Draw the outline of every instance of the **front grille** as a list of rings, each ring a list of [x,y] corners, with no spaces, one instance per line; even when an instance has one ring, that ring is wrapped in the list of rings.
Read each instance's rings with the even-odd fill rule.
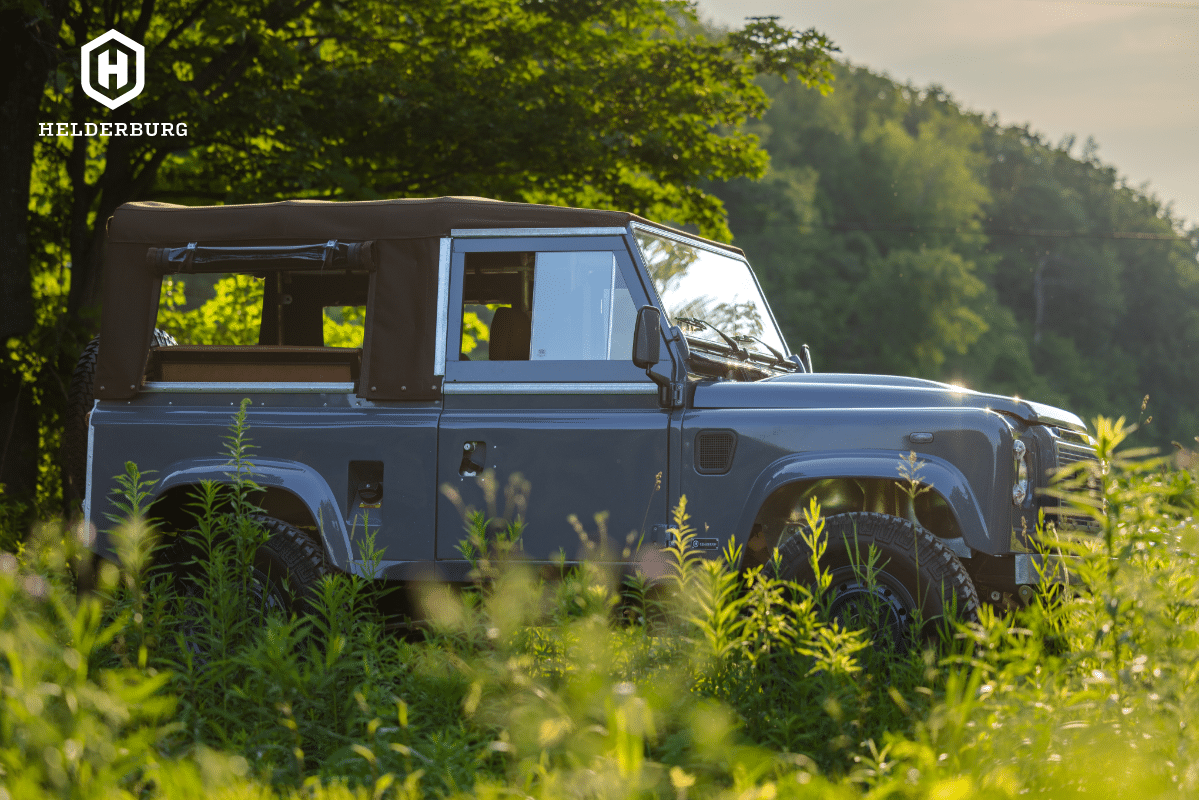
[[[1077,464],[1089,462],[1096,466],[1088,470],[1086,478],[1086,494],[1095,501],[1100,500],[1099,461],[1094,446],[1088,436],[1077,432],[1056,428],[1053,432],[1055,451],[1055,470],[1059,471]],[[1100,528],[1094,519],[1087,516],[1070,513],[1071,506],[1067,500],[1063,499],[1057,501],[1057,508],[1047,508],[1048,515],[1052,513],[1059,527],[1095,531]]]
[[[737,436],[735,432],[730,430],[705,430],[697,433],[695,440],[695,455],[694,462],[696,471],[701,474],[723,474],[729,471],[736,448]]]
[[[1081,445],[1065,442],[1061,440],[1055,440],[1057,465],[1060,469],[1071,464],[1087,461],[1097,461],[1095,450],[1089,446]]]

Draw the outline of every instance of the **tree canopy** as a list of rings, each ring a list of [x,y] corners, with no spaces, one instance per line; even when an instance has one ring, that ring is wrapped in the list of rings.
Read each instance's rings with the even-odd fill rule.
[[[0,456],[0,481],[27,493],[36,449],[45,461],[53,446],[35,433],[53,418],[98,301],[104,222],[120,203],[148,199],[194,204],[268,201],[285,198],[357,199],[454,194],[620,209],[692,226],[712,236],[728,238],[722,205],[705,187],[706,182],[762,174],[768,158],[741,123],[765,110],[768,99],[755,77],[769,73],[827,89],[833,44],[819,32],[790,30],[770,18],[755,18],[733,33],[714,34],[700,26],[690,4],[676,0],[411,0],[407,2],[282,0],[117,0],[102,4],[0,0],[0,20],[17,38],[11,51],[0,131],[0,152],[7,153],[0,188],[0,242],[4,311],[0,332],[9,356],[0,367],[0,416],[8,428],[31,434]],[[113,28],[146,47],[145,90],[132,101],[111,112],[86,96],[79,86],[79,48]],[[42,137],[39,122],[187,122],[187,137]]]
[[[796,75],[806,84],[825,84],[831,44],[816,32],[797,33],[764,18],[733,34],[714,39],[698,28],[686,3],[648,1],[520,0],[303,2],[202,3],[112,3],[103,15],[81,8],[65,18],[56,45],[63,55],[47,81],[42,107],[45,120],[187,121],[186,141],[163,137],[37,140],[35,183],[39,209],[70,234],[71,309],[84,308],[95,298],[102,222],[120,202],[147,198],[189,203],[255,202],[283,198],[359,199],[454,194],[620,208],[694,224],[712,235],[727,235],[721,204],[698,186],[701,180],[761,175],[767,157],[739,124],[766,108],[766,96],[753,80],[764,71]],[[109,113],[84,96],[78,85],[78,47],[111,26],[147,46],[146,88],[136,100]]]

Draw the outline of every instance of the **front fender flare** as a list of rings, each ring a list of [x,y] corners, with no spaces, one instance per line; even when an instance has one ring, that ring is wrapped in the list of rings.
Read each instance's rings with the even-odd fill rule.
[[[832,478],[901,480],[896,467],[910,454],[896,451],[870,451],[854,450],[795,454],[784,456],[767,466],[752,486],[735,530],[735,541],[745,544],[761,507],[774,492],[787,485],[799,482]],[[973,549],[984,552],[993,552],[983,512],[965,476],[951,463],[935,456],[920,455],[918,479],[944,498],[957,519],[965,543]]]
[[[305,505],[316,522],[328,556],[333,566],[341,570],[348,570],[352,557],[351,543],[334,495],[325,479],[314,469],[298,462],[280,459],[256,458],[247,476],[264,488],[281,488],[297,496]],[[232,483],[232,468],[228,461],[217,459],[191,459],[173,464],[163,470],[164,476],[151,491],[156,498],[172,488],[196,484],[208,480],[224,484]]]

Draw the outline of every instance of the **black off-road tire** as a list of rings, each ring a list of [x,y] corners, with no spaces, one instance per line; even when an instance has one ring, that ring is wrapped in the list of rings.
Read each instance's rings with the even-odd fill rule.
[[[880,513],[856,512],[831,516],[824,521],[827,547],[820,566],[832,573],[830,615],[847,625],[864,624],[871,630],[874,646],[905,652],[915,636],[926,641],[934,635],[940,622],[952,616],[975,620],[980,600],[971,578],[955,554],[928,530],[907,520]],[[808,548],[798,533],[780,545],[780,576],[807,585],[815,584]],[[873,584],[866,577],[867,556],[872,546],[879,552]]]
[[[69,503],[82,503],[86,487],[86,472],[88,417],[93,407],[96,364],[99,350],[99,335],[92,338],[80,355],[69,386],[67,407],[62,436],[61,452],[64,469],[64,500]],[[173,346],[178,343],[171,335],[155,328],[152,341],[152,346]]]
[[[256,551],[251,569],[251,581],[245,609],[247,617],[263,625],[271,614],[304,614],[315,610],[317,583],[331,571],[322,546],[293,525],[271,517],[256,515],[252,518],[266,530],[268,537]],[[162,551],[158,563],[159,574],[167,575],[181,601],[181,613],[176,630],[194,663],[203,664],[208,660],[203,644],[204,618],[202,607],[205,584],[199,580],[201,569],[195,562],[197,548],[181,539]]]
[[[300,529],[284,521],[263,515],[253,515],[253,519],[266,530],[268,536],[262,545],[257,548],[252,566],[252,586],[249,612],[256,614],[274,610],[304,613],[311,610],[317,583],[331,572],[323,548]],[[180,534],[175,542],[162,550],[156,566],[164,574],[174,576],[176,590],[184,597],[199,597],[200,587],[197,578],[201,569],[195,561],[200,557],[197,546],[183,538],[187,534]]]
[[[269,537],[256,551],[253,568],[254,591],[267,609],[280,605],[283,610],[300,614],[313,611],[318,582],[331,572],[322,544],[314,541],[302,530],[288,523],[271,517],[257,515],[253,518],[267,530]]]

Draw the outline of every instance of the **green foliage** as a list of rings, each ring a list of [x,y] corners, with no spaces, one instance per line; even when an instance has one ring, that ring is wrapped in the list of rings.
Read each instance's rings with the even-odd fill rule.
[[[18,552],[30,526],[30,509],[27,503],[15,498],[10,498],[4,494],[4,485],[0,483],[0,551],[13,552]]]
[[[5,420],[10,426],[3,451],[9,465],[21,459],[18,449],[27,443],[33,452],[33,490],[18,495],[0,484],[0,518],[5,526],[13,526],[3,533],[23,539],[36,520],[57,513],[61,499],[62,483],[57,459],[61,440],[61,429],[67,398],[67,389],[75,355],[86,345],[87,338],[77,340],[62,328],[70,282],[70,271],[61,259],[51,259],[48,254],[43,266],[31,276],[35,323],[32,331],[24,337],[13,337],[3,344],[0,356],[7,362],[0,371],[10,370],[19,386],[15,404],[28,410]]]
[[[759,134],[771,156],[771,168],[761,181],[730,181],[715,190],[725,203],[736,242],[749,254],[790,342],[811,344],[819,371],[905,373],[1058,404],[1082,415],[1131,415],[1147,394],[1153,424],[1139,430],[1140,443],[1195,449],[1197,363],[1196,236],[1154,198],[1127,186],[1113,168],[1100,163],[1093,143],[1079,151],[1071,138],[1053,147],[1026,128],[1004,128],[990,118],[964,110],[937,86],[924,90],[899,85],[867,69],[835,65],[837,91],[828,96],[802,86],[764,81],[773,105],[749,130]]]
[[[249,274],[230,274],[219,279],[213,284],[210,297],[199,303],[189,302],[185,281],[170,276],[164,277],[155,326],[171,334],[180,344],[221,345],[250,345],[259,342],[264,287],[261,279]],[[348,306],[325,308],[323,319],[323,342],[327,347],[361,347],[364,339],[365,308]]]
[[[1103,465],[1091,474],[1100,484],[1099,497],[1078,494],[1077,511],[1093,514],[1101,524],[1101,535],[1066,537],[1051,530],[1041,532],[1048,552],[1073,554],[1071,589],[1048,590],[1009,621],[982,610],[980,624],[964,632],[972,649],[952,659],[944,698],[918,727],[916,741],[905,745],[906,758],[932,765],[931,754],[945,752],[952,770],[969,770],[986,784],[1013,794],[1019,785],[1031,791],[1070,791],[1090,796],[1187,794],[1195,791],[1196,716],[1190,708],[1197,703],[1197,546],[1195,474],[1167,468],[1163,461],[1115,451],[1130,430],[1120,421],[1095,420]],[[1038,754],[1037,758],[996,759],[997,747],[1003,752]]]
[[[473,353],[478,349],[490,347],[490,327],[482,320],[477,312],[465,311],[462,317],[462,323],[461,352],[465,354]],[[489,304],[486,309],[493,312],[500,306],[497,304]]]
[[[717,235],[725,231],[720,203],[696,185],[703,178],[759,173],[766,163],[754,137],[737,132],[739,123],[765,108],[765,95],[752,81],[757,73],[793,76],[806,85],[826,85],[833,43],[815,31],[796,32],[761,17],[730,35],[712,36],[697,25],[695,10],[683,2],[553,3],[483,0],[448,5],[427,0],[398,7],[386,2],[281,7],[221,2],[200,9],[161,3],[137,27],[150,53],[145,90],[132,104],[136,113],[153,109],[162,117],[190,122],[187,146],[146,138],[117,154],[98,139],[73,170],[71,144],[39,141],[35,203],[66,192],[106,195],[119,187],[184,201],[239,202],[298,196],[353,199],[450,194],[545,200],[624,209],[696,224]],[[64,62],[46,87],[44,119],[68,118],[78,88],[71,64]],[[62,30],[63,50],[73,50],[102,31],[101,20],[79,13]],[[138,5],[117,3],[107,19],[138,16]]]
[[[258,343],[263,299],[263,281],[248,273],[224,276],[213,287],[214,296],[199,306],[189,310],[185,283],[169,276],[164,278],[155,326],[170,334],[181,344],[210,345],[214,344],[247,345]]]
[[[355,306],[325,308],[323,319],[323,341],[326,347],[361,347],[364,341],[365,333],[365,307]]]

